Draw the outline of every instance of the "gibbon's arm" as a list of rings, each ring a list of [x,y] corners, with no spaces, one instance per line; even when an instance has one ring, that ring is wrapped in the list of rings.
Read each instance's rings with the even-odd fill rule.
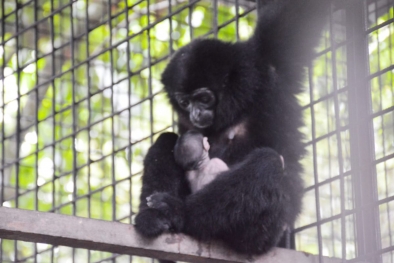
[[[283,67],[292,69],[295,65],[300,66],[304,66],[313,55],[313,51],[322,35],[321,32],[327,22],[327,15],[330,11],[332,0],[260,0],[259,4],[258,21],[253,39],[255,42],[257,51],[262,57],[267,58],[277,67]]]
[[[182,177],[184,179],[184,170],[176,164],[173,152],[174,146],[178,137],[175,133],[162,133],[149,150],[144,159],[143,184],[142,188],[140,209],[146,207],[146,198],[154,192],[167,192],[175,196],[185,196],[187,193],[181,193],[183,186],[180,182]]]
[[[182,200],[190,191],[184,175],[184,170],[176,164],[173,152],[174,146],[178,137],[175,133],[163,133],[151,147],[148,152],[144,160],[144,168],[142,180],[142,189],[140,197],[140,203],[139,212],[135,219],[136,229],[140,234],[149,237],[154,237],[159,235],[166,230],[171,230],[171,227],[177,223],[171,221],[167,216],[157,209],[153,209],[148,206],[149,196],[156,192],[166,193]]]

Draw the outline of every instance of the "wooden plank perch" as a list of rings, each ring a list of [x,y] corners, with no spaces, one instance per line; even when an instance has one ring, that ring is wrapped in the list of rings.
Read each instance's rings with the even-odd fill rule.
[[[165,234],[154,240],[144,238],[137,234],[133,226],[126,224],[57,214],[0,207],[0,238],[43,243],[110,252],[114,253],[190,262],[203,263],[218,262],[282,263],[286,262],[299,263],[319,263],[317,256],[285,249],[276,248],[266,255],[258,257],[249,257],[237,254],[224,248],[216,243],[202,243],[182,234]],[[342,260],[325,258],[324,263],[338,263]]]

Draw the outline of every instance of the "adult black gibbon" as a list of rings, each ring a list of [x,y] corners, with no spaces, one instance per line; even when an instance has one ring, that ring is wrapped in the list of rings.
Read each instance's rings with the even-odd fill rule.
[[[177,51],[162,75],[162,80],[171,104],[178,114],[180,134],[192,129],[197,130],[207,137],[211,146],[209,152],[211,158],[220,158],[229,166],[229,170],[219,174],[209,185],[191,195],[184,171],[174,160],[173,150],[178,135],[171,133],[162,134],[150,149],[145,158],[140,210],[135,220],[137,231],[147,237],[155,237],[167,230],[184,233],[201,240],[220,240],[235,251],[251,255],[262,254],[278,244],[286,225],[291,227],[300,211],[303,189],[300,160],[304,152],[300,128],[302,124],[300,107],[295,95],[302,91],[303,69],[314,55],[314,47],[318,44],[331,4],[331,0],[261,0],[258,21],[254,34],[247,42],[227,43],[212,39],[196,40]],[[284,159],[285,169],[282,165],[281,155]]]

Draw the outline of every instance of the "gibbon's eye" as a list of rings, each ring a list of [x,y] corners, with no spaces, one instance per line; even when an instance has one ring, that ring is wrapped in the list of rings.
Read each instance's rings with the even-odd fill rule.
[[[202,103],[207,104],[211,101],[211,97],[206,95],[205,95],[201,97],[200,100]]]
[[[178,104],[181,105],[179,106],[185,109],[189,106],[189,102],[190,103],[188,99],[183,98],[179,98],[178,100]]]
[[[185,94],[181,93],[176,93],[175,96],[175,98],[178,104],[182,109],[187,110],[188,107],[190,103],[189,96]]]
[[[193,100],[194,100],[201,104],[202,104],[206,107],[210,107],[214,105],[215,101],[215,97],[213,92],[207,88],[203,87],[205,88],[196,89],[198,90],[194,91],[193,96],[192,94]]]

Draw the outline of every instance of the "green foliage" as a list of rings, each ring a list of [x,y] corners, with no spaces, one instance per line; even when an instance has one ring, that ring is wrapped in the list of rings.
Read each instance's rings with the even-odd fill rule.
[[[16,8],[15,1],[4,0],[7,26],[1,41],[8,41],[1,47],[0,63],[8,74],[0,91],[5,93],[0,125],[4,125],[7,137],[15,134],[18,108],[23,116],[26,105],[32,105],[28,124],[32,126],[22,134],[21,144],[12,146],[20,148],[20,165],[9,170],[9,185],[19,187],[18,208],[45,211],[130,223],[131,214],[138,210],[141,181],[142,160],[152,141],[150,135],[172,129],[173,116],[160,82],[161,74],[172,52],[190,41],[190,37],[213,37],[215,30],[213,24],[212,3],[204,1],[194,5],[189,20],[189,9],[185,9],[170,18],[162,19],[170,12],[158,2],[150,1],[151,14],[147,15],[148,1],[129,0],[113,3],[109,8],[106,1],[76,1],[70,9],[68,0],[56,1],[40,0],[37,12],[40,21],[37,25],[39,32],[37,40],[34,34],[35,26],[18,38],[19,50],[15,49],[16,39],[15,34]],[[218,3],[218,36],[224,40],[235,42],[235,21],[224,27],[220,25],[235,17],[235,7]],[[18,18],[25,29],[34,23],[34,4],[32,2],[23,7]],[[251,14],[240,22],[240,35],[246,37],[252,33],[246,27],[252,28],[255,15]],[[3,260],[14,260],[14,243],[2,240]],[[34,251],[29,243],[17,242],[18,258],[31,256]],[[53,251],[57,261],[68,262],[71,256],[70,250],[62,247]],[[100,260],[110,254],[91,251],[92,260]],[[182,1],[172,6],[173,13],[188,4]],[[51,253],[42,252],[40,262],[48,262]],[[4,204],[15,208],[15,197]],[[75,256],[83,261],[86,254],[78,251]],[[4,148],[9,149],[12,142],[8,139]],[[19,94],[23,95],[18,106],[16,99]],[[134,258],[132,262],[146,262],[142,259]],[[51,15],[58,7],[63,10]],[[85,30],[87,20],[89,29]],[[114,209],[116,218],[112,218]],[[74,18],[70,20],[71,11]],[[73,40],[72,48],[69,40]],[[240,8],[240,14],[245,10]],[[39,99],[34,98],[39,93]]]

